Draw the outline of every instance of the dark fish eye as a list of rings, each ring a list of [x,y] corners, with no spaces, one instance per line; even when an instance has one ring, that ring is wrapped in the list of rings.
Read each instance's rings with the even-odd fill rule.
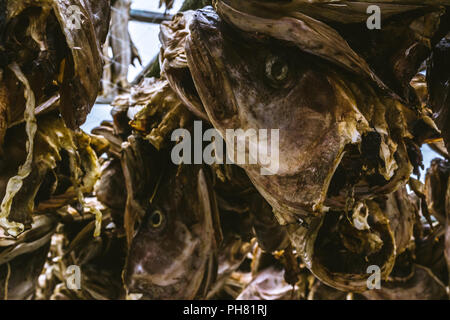
[[[163,213],[160,210],[156,210],[152,212],[149,218],[149,223],[150,227],[154,228],[158,228],[162,225],[164,221],[164,217]]]
[[[270,80],[275,83],[279,83],[285,81],[288,77],[289,71],[289,67],[287,62],[282,58],[278,56],[273,55],[269,55],[266,59],[265,70],[266,77]]]

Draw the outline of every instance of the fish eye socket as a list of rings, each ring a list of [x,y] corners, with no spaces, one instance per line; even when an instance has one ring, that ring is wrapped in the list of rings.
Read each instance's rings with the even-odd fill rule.
[[[149,223],[152,228],[156,228],[160,227],[163,223],[164,219],[164,216],[162,212],[158,210],[156,210],[152,212],[149,218]]]
[[[266,60],[265,71],[266,77],[270,80],[276,83],[277,83],[285,81],[288,77],[289,71],[289,67],[287,62],[282,58],[277,56],[271,55],[269,55]]]

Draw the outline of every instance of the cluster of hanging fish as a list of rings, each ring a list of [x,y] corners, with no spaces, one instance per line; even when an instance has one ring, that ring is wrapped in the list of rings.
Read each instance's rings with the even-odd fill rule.
[[[1,297],[5,299],[25,299],[35,295],[35,286],[48,254],[52,237],[61,221],[72,221],[84,211],[94,212],[85,215],[98,220],[96,234],[100,232],[101,213],[94,209],[86,210],[84,195],[91,193],[100,175],[100,169],[97,156],[106,145],[101,139],[90,136],[78,129],[85,119],[97,97],[102,73],[101,46],[109,29],[109,1],[51,0],[0,0],[0,228],[0,277]],[[76,208],[75,212],[68,211],[69,207]]]
[[[98,78],[89,77],[89,87],[76,75],[76,55],[68,40],[55,70],[56,82],[44,91],[33,88],[33,73],[19,64],[8,63],[4,73],[30,84],[28,89],[45,102],[50,94],[59,94],[57,108],[38,118],[53,123],[43,134],[44,142],[61,151],[59,158],[46,167],[54,179],[46,182],[30,191],[35,204],[43,205],[45,215],[34,218],[32,226],[16,217],[16,209],[3,222],[11,249],[20,251],[1,260],[0,283],[11,290],[20,288],[15,271],[27,261],[28,296],[38,277],[35,299],[448,299],[450,260],[450,168],[448,151],[450,146],[450,1],[403,0],[380,2],[382,29],[367,29],[367,1],[301,1],[219,0],[202,9],[180,13],[161,25],[160,78],[145,78],[129,92],[116,98],[113,104],[113,121],[101,124],[72,149],[53,142],[51,132],[57,137],[77,136],[69,131],[83,120],[84,112],[69,113],[82,103],[88,111],[89,101],[65,96],[64,83],[86,98],[88,90],[97,90]],[[203,129],[214,128],[224,137],[227,129],[279,129],[279,171],[274,175],[261,175],[262,163],[247,165],[221,164],[172,164],[171,151],[177,143],[170,138],[174,129],[183,128],[194,133],[194,120],[203,120]],[[93,167],[83,163],[82,159],[95,159],[101,172],[92,197],[77,205],[77,194],[59,197],[61,174],[66,174],[66,187],[84,174],[94,181]],[[425,183],[420,183],[421,147],[426,143],[443,157],[434,160],[426,173]],[[66,280],[71,265],[82,268],[80,290],[73,290]],[[373,265],[380,269],[381,287],[371,290],[369,284]],[[81,159],[81,171],[75,175],[72,154]],[[20,127],[25,140],[39,142],[26,135],[23,126],[33,127],[27,118]],[[54,219],[54,210],[59,218],[49,232],[44,219]],[[33,239],[46,236],[40,255]],[[59,134],[54,122],[67,130]],[[19,222],[31,231],[21,233]],[[62,102],[73,100],[70,108]],[[48,16],[57,11],[54,4]],[[89,149],[91,157],[82,156]]]

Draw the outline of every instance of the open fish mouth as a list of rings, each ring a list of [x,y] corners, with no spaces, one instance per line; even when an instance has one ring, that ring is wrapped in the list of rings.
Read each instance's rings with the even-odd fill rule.
[[[258,95],[253,93],[266,86],[265,80],[260,78],[255,81],[257,88],[252,87],[252,82],[249,78],[250,71],[240,64],[240,58],[248,59],[248,49],[241,46],[237,48],[240,44],[232,39],[235,31],[223,24],[217,14],[211,10],[205,9],[196,12],[191,27],[191,34],[186,49],[190,68],[197,90],[211,121],[217,130],[224,136],[227,129],[251,129],[280,128],[280,157],[276,174],[264,177],[260,173],[261,166],[243,166],[258,189],[277,210],[296,212],[308,210],[319,209],[322,199],[317,199],[317,194],[321,198],[326,194],[326,184],[330,179],[343,148],[338,140],[338,147],[326,152],[320,156],[308,154],[308,148],[320,147],[320,151],[335,143],[334,139],[341,139],[336,131],[336,127],[330,120],[334,115],[316,112],[307,106],[303,111],[309,111],[310,118],[300,116],[301,110],[292,110],[297,116],[297,122],[282,117],[276,118],[272,109],[278,106],[274,100],[266,106]],[[317,132],[314,127],[330,128],[332,132],[332,139],[323,136],[323,132]],[[246,99],[245,94],[235,87],[244,83],[252,93],[250,98]],[[305,135],[292,135],[299,123],[305,124]],[[308,191],[304,192],[297,187],[306,183]],[[303,81],[307,86],[308,77],[314,79],[315,75],[306,75]],[[270,88],[265,92],[261,92],[261,96],[271,94]],[[304,142],[304,148],[298,148],[299,141]],[[294,99],[297,92],[293,92],[290,99]],[[295,160],[303,157],[303,164]],[[298,202],[300,192],[303,203]],[[318,79],[326,84],[327,79]],[[266,47],[262,46],[262,49],[269,53]],[[274,115],[275,119],[271,119],[270,115]],[[310,134],[311,129],[316,135]]]
[[[245,35],[238,29],[223,22],[217,13],[209,7],[195,12],[191,22],[189,38],[186,43],[186,52],[188,63],[197,91],[212,124],[224,137],[227,129],[279,129],[279,153],[278,170],[272,175],[261,175],[261,165],[242,165],[258,190],[273,207],[281,224],[291,223],[311,215],[320,215],[329,209],[343,209],[346,202],[341,199],[353,192],[357,198],[363,199],[377,193],[387,193],[393,191],[405,180],[412,170],[403,139],[409,135],[401,110],[401,104],[388,96],[382,101],[376,98],[379,89],[369,80],[359,84],[360,79],[323,59],[300,50],[291,43],[265,36]],[[276,82],[266,74],[268,66],[272,66],[273,58],[285,71],[287,80]],[[390,137],[387,132],[398,128],[390,128],[386,118],[396,116],[402,134]],[[359,177],[352,177],[352,169],[350,165],[356,164],[365,169]],[[283,46],[283,53],[272,49],[274,45]],[[227,141],[227,148],[236,147]],[[381,116],[372,116],[377,111]]]
[[[359,70],[345,71],[347,60],[329,62],[333,59],[316,48],[307,53],[285,39],[275,39],[268,28],[258,35],[243,33],[241,28],[251,28],[252,21],[235,21],[228,16],[225,24],[213,9],[205,8],[196,12],[190,26],[190,33],[186,45],[187,60],[197,91],[212,124],[224,136],[227,129],[280,128],[280,156],[278,172],[272,175],[261,175],[258,165],[241,165],[259,192],[270,204],[279,223],[286,226],[292,243],[312,273],[328,285],[344,290],[359,292],[367,290],[368,266],[379,265],[383,278],[391,272],[395,261],[396,243],[388,220],[374,199],[395,191],[406,182],[414,169],[410,158],[411,140],[409,110],[395,95],[379,95],[385,89],[362,59]],[[267,59],[275,56],[286,76],[286,81],[277,82],[267,77]],[[356,54],[349,47],[346,58],[353,59]],[[283,47],[282,55],[271,47]],[[363,207],[366,213],[361,221],[360,212]],[[266,66],[265,70],[257,65]],[[348,49],[340,47],[343,52]]]

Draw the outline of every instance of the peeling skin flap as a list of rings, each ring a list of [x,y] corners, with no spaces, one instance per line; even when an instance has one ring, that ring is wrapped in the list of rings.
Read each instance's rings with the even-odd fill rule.
[[[9,234],[16,236],[22,232],[23,232],[24,228],[23,224],[19,223],[11,222],[8,219],[14,197],[22,187],[23,181],[30,174],[32,165],[33,158],[34,138],[36,133],[37,127],[35,115],[35,97],[27,79],[20,69],[20,68],[15,62],[9,67],[15,74],[19,81],[23,83],[24,87],[24,96],[26,100],[26,108],[24,114],[26,125],[26,131],[28,139],[26,146],[27,152],[27,157],[25,162],[19,169],[17,175],[11,178],[8,182],[4,198],[1,204],[0,219],[0,226],[6,229]]]

